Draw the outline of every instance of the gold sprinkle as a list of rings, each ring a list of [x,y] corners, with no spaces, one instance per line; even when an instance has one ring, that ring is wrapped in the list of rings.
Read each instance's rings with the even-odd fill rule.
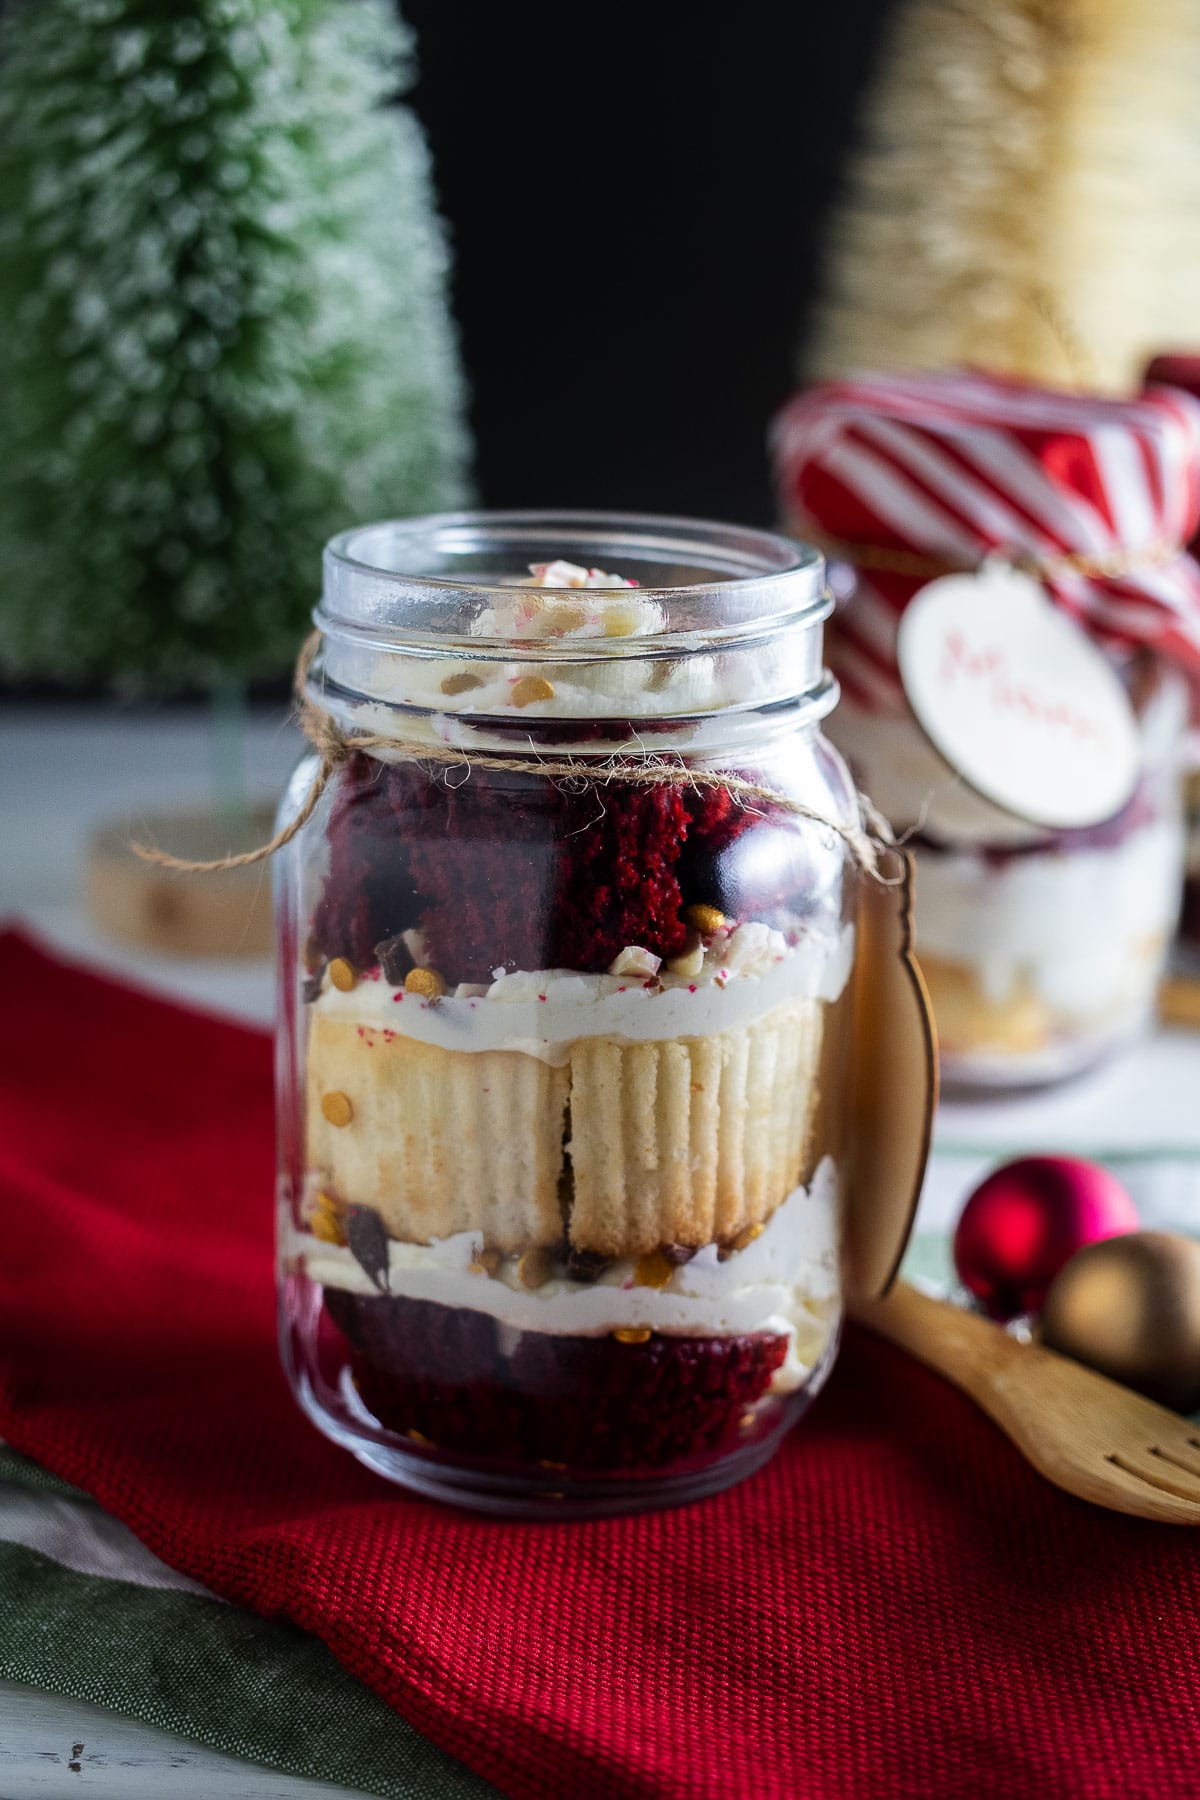
[[[445,677],[440,684],[441,691],[449,697],[478,688],[483,685],[481,678],[466,672],[462,672]]]
[[[499,1252],[485,1248],[475,1256],[470,1265],[470,1272],[488,1276],[494,1276],[499,1266],[501,1259]]]
[[[564,1492],[555,1490],[546,1490],[541,1497],[548,1500],[564,1500],[566,1496]]]
[[[519,1259],[517,1265],[518,1278],[523,1286],[530,1290],[538,1288],[551,1278],[554,1268],[554,1259],[548,1248],[535,1246],[525,1252]]]
[[[634,1274],[635,1285],[658,1289],[665,1287],[674,1275],[674,1267],[663,1254],[661,1250],[656,1250],[641,1257],[636,1266]]]
[[[744,1228],[731,1242],[730,1249],[736,1253],[746,1248],[762,1234],[765,1226],[761,1223],[755,1223]]]
[[[721,930],[727,923],[725,915],[716,908],[707,904],[697,903],[686,907],[682,915],[685,923],[691,926],[703,936],[708,937]]]
[[[747,1432],[753,1428],[757,1422],[757,1414],[752,1410],[746,1412],[741,1415],[738,1421],[738,1429],[743,1432]]]
[[[358,976],[354,967],[348,959],[339,957],[332,960],[329,966],[329,977],[334,987],[343,992],[352,991],[357,984]]]
[[[432,1445],[432,1440],[415,1428],[411,1428],[405,1434],[410,1440],[419,1445]]]
[[[331,1196],[321,1191],[316,1197],[309,1222],[310,1231],[319,1241],[338,1246],[345,1246],[347,1239],[342,1225],[340,1204]]]
[[[539,1459],[538,1466],[551,1471],[562,1472],[567,1470],[568,1464],[564,1462],[555,1461],[548,1459]]]
[[[612,1333],[613,1338],[624,1344],[637,1345],[647,1342],[652,1334],[650,1328],[617,1328]]]
[[[354,1117],[354,1109],[351,1101],[345,1093],[340,1091],[332,1091],[323,1095],[321,1101],[321,1110],[326,1120],[336,1127],[346,1127]]]
[[[514,706],[522,707],[535,702],[553,699],[555,690],[551,682],[542,676],[528,675],[520,678],[514,683],[511,692],[511,699]]]
[[[444,996],[447,990],[445,980],[435,968],[418,967],[409,971],[405,977],[404,987],[407,992],[414,993],[429,999],[436,999]]]

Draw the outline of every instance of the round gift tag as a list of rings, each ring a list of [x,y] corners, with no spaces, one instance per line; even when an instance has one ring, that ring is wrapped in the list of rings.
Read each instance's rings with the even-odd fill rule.
[[[1111,817],[1129,800],[1136,782],[1139,760],[1138,729],[1129,699],[1103,654],[1074,621],[1052,603],[1035,578],[1008,565],[985,565],[979,572],[939,578],[918,592],[901,615],[896,661],[915,720],[938,753],[967,784],[988,801],[1037,826],[1052,830],[1084,828]]]

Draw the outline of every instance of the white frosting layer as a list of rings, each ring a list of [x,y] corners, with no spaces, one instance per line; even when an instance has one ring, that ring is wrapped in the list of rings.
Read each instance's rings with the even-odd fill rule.
[[[1142,1000],[1157,974],[1159,945],[1172,933],[1178,912],[1184,836],[1176,818],[1151,820],[1114,846],[1022,854],[1005,863],[990,862],[970,852],[918,854],[917,893],[918,950],[972,967],[990,1001],[1004,1002],[1025,977],[1037,995],[1055,1011],[1084,1020]]]
[[[641,636],[663,629],[663,610],[656,602],[634,594],[638,584],[599,569],[590,569],[561,560],[530,565],[530,578],[511,578],[503,584],[514,589],[513,598],[481,612],[471,627],[473,636],[522,640],[554,638],[607,638]],[[602,597],[576,598],[581,590],[607,590]],[[630,598],[613,598],[613,590],[623,590]]]
[[[484,1248],[482,1232],[466,1232],[426,1245],[390,1242],[388,1281],[391,1295],[486,1312],[511,1330],[598,1337],[620,1328],[645,1328],[668,1335],[729,1336],[758,1333],[789,1336],[788,1356],[771,1385],[776,1392],[800,1386],[819,1359],[839,1316],[838,1245],[838,1178],[835,1163],[828,1156],[820,1164],[808,1189],[798,1187],[774,1213],[760,1236],[721,1262],[716,1244],[703,1248],[661,1288],[634,1285],[632,1261],[613,1263],[595,1283],[583,1284],[558,1276],[532,1291],[521,1284],[512,1258],[501,1264],[494,1277],[471,1267]],[[349,1250],[326,1243],[285,1226],[285,1254],[314,1282],[364,1295],[380,1293]]]
[[[698,749],[714,738],[732,743],[739,736],[729,711],[811,691],[819,686],[818,647],[807,633],[787,633],[730,646],[716,633],[710,646],[665,637],[663,606],[618,576],[559,562],[535,566],[532,578],[514,583],[512,594],[481,612],[471,623],[468,634],[479,646],[461,644],[459,656],[372,648],[339,641],[326,644],[326,671],[340,687],[373,699],[363,707],[348,704],[332,691],[322,697],[347,725],[384,735],[397,734],[396,706],[411,709],[403,719],[403,736],[453,744],[473,742],[480,720],[498,718],[529,720],[669,718],[677,722],[670,748]],[[501,736],[499,747],[511,747],[511,739]]]
[[[703,969],[691,977],[661,972],[654,978],[581,974],[563,969],[502,974],[482,995],[447,996],[432,1002],[371,974],[346,993],[325,982],[315,1005],[331,1016],[454,1051],[516,1050],[560,1067],[569,1059],[570,1045],[582,1038],[603,1037],[622,1043],[677,1040],[741,1028],[785,1001],[800,999],[835,1001],[847,985],[854,958],[854,926],[846,925],[837,938],[808,934],[790,949],[780,933],[752,922],[717,937],[706,950]]]
[[[338,648],[335,675],[344,685],[378,696],[375,704],[349,711],[359,729],[396,733],[395,705],[471,720],[479,716],[509,716],[531,720],[573,718],[589,720],[617,717],[676,717],[710,713],[755,699],[755,671],[702,652],[648,661],[643,655],[594,661],[528,662],[488,660],[482,647],[478,659],[428,657]],[[520,684],[533,674],[547,679],[551,693],[528,699]],[[405,719],[405,736],[421,733],[422,721],[416,716]],[[447,725],[440,734],[444,741],[455,741]],[[603,635],[585,630],[579,636]]]

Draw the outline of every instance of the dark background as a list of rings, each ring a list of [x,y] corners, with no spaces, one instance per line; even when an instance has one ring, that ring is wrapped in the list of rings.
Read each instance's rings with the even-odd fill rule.
[[[767,421],[794,385],[797,358],[819,271],[821,235],[853,137],[855,118],[895,0],[845,0],[835,8],[805,0],[741,0],[741,6],[615,0],[600,12],[559,0],[398,0],[416,40],[417,82],[407,97],[428,134],[438,203],[450,229],[454,266],[452,296],[471,391],[478,501],[487,506],[623,508],[770,524],[774,514],[765,445]],[[0,698],[71,699],[92,691],[25,681],[0,684]],[[283,677],[254,686],[259,697],[279,698],[287,687]]]
[[[851,135],[852,118],[878,46],[889,0],[845,0],[834,8],[803,0],[715,7],[518,5],[450,0],[403,0],[403,13],[417,34],[420,77],[411,99],[428,132],[441,206],[451,228],[456,260],[454,299],[472,391],[480,499],[486,505],[625,507],[769,522],[773,511],[763,444],[767,420],[788,391],[817,272],[819,235]]]

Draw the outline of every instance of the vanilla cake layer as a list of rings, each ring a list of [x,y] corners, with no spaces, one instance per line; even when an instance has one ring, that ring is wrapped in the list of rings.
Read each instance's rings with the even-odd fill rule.
[[[800,1180],[815,1118],[823,1013],[821,1002],[787,1002],[748,1027],[698,1038],[628,1046],[603,1040],[582,1041],[572,1052],[569,1150],[573,1184],[571,1242],[607,1255],[642,1253],[667,1242],[694,1245],[731,1240],[749,1227],[763,1223]]]
[[[508,1252],[561,1242],[568,1213],[570,1244],[608,1256],[641,1254],[668,1242],[694,1246],[727,1240],[765,1221],[801,1180],[812,1149],[826,1003],[807,998],[786,1001],[745,1026],[692,1038],[632,1043],[593,1035],[566,1046],[561,1062],[514,1050],[453,1050],[313,1010],[308,1053],[308,1164],[318,1181],[342,1202],[378,1209],[392,1237],[418,1243],[466,1230],[481,1231],[489,1247]]]
[[[308,1053],[308,1166],[340,1201],[376,1208],[393,1237],[420,1243],[470,1229],[482,1229],[490,1246],[505,1251],[560,1241],[563,1227],[559,1191],[570,1070],[515,1051],[454,1051],[317,1013],[312,1021]],[[346,1125],[335,1125],[326,1114],[330,1095],[344,1095],[352,1111]]]

